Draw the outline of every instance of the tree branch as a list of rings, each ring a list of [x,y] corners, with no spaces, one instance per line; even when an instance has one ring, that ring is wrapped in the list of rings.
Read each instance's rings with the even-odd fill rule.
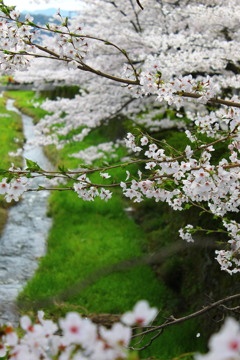
[[[210,98],[207,103],[221,104],[224,105],[240,108],[240,103],[238,103],[228,100],[221,99],[215,98]],[[198,99],[203,95],[197,94],[196,94],[185,92],[176,92],[175,94],[180,96],[192,98]]]
[[[137,334],[133,335],[132,338],[137,338],[135,337],[141,336],[152,333],[173,325],[178,324],[191,319],[199,316],[227,302],[233,300],[238,299],[240,298],[240,294],[236,294],[227,297],[211,304],[195,312],[180,318],[176,319],[174,318],[173,320],[163,324]]]

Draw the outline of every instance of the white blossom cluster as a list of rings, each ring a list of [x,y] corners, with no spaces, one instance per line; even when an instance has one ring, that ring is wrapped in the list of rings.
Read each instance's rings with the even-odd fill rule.
[[[147,146],[144,155],[149,159],[146,163],[145,170],[150,171],[152,175],[145,179],[142,179],[142,173],[139,177],[139,181],[134,179],[127,183],[121,181],[121,186],[123,190],[123,194],[135,202],[140,202],[147,198],[152,198],[156,201],[166,202],[175,210],[183,210],[186,204],[204,204],[203,208],[222,219],[230,213],[239,212],[240,201],[239,194],[240,189],[239,174],[239,167],[240,163],[239,154],[239,142],[234,139],[231,145],[229,145],[230,150],[229,160],[224,158],[216,165],[211,163],[211,153],[215,150],[213,146],[204,146],[197,149],[201,152],[199,160],[194,157],[196,150],[191,149],[189,145],[185,148],[184,155],[173,157],[167,156],[166,152],[163,148],[159,148],[155,143],[150,143],[145,135],[140,140],[141,146],[137,146],[135,136],[129,133],[126,139],[126,145],[134,152],[142,151]],[[240,271],[240,262],[238,258],[238,253],[240,245],[239,236],[240,225],[234,221],[229,223],[224,220],[222,225],[226,228],[230,238],[228,243],[232,250],[226,250],[217,251],[217,260],[220,264],[222,270],[226,270],[232,274]],[[193,225],[189,225],[180,231],[180,236],[188,242],[192,242]],[[169,190],[169,185],[171,181],[172,190]]]
[[[213,5],[205,1],[181,1],[177,5],[172,1],[143,0],[144,11],[134,2],[127,0],[109,2],[101,0],[89,0],[78,16],[64,25],[65,19],[56,13],[56,18],[61,20],[61,26],[49,25],[52,36],[41,35],[41,42],[50,53],[44,55],[35,40],[31,41],[38,54],[48,57],[34,59],[31,63],[28,73],[16,73],[17,81],[33,81],[41,87],[44,80],[56,82],[60,80],[70,84],[76,84],[88,91],[72,100],[60,100],[53,102],[52,109],[54,113],[41,122],[39,129],[41,133],[41,142],[46,137],[48,143],[59,141],[56,137],[50,137],[49,132],[57,121],[65,126],[53,129],[58,135],[65,134],[82,125],[92,128],[121,109],[122,113],[128,115],[136,114],[154,102],[153,97],[179,107],[189,102],[186,97],[173,95],[175,92],[192,91],[196,94],[201,95],[197,102],[204,103],[225,88],[239,88],[239,76],[226,67],[231,64],[237,68],[239,57],[239,3],[235,0],[227,1],[216,1]],[[136,81],[136,74],[141,85],[137,92],[144,95],[144,98],[134,98],[137,87],[129,84],[135,90],[130,92],[124,87],[116,86],[106,78],[98,78],[96,87],[96,77],[91,73],[92,69],[121,78],[120,68],[124,68],[123,77]],[[126,57],[115,48],[103,41],[95,41],[96,36],[101,39],[110,41],[128,52],[136,71],[135,75],[131,65],[126,63]],[[88,66],[89,72],[69,69],[70,64],[76,65],[76,60],[81,68],[83,62]],[[21,36],[18,46],[26,40],[16,29],[15,40]],[[11,42],[12,37],[10,31],[5,30],[4,39]],[[15,56],[3,54],[8,57],[2,64],[11,62]],[[7,27],[16,27],[12,22],[8,22]],[[63,101],[65,117],[61,117]],[[24,61],[30,61],[30,57],[26,55]],[[55,64],[54,59],[63,59]],[[10,17],[16,17],[19,15],[14,13]],[[15,49],[16,44],[12,42],[12,48]]]
[[[12,200],[17,201],[19,201],[20,197],[22,196],[24,192],[28,190],[30,183],[29,179],[25,177],[19,177],[12,179],[9,183],[7,178],[3,178],[1,182],[0,183],[0,195],[4,195],[5,199],[7,202],[11,202]]]
[[[7,71],[16,69],[21,70],[25,70],[29,66],[29,62],[27,58],[23,56],[18,55],[19,51],[24,52],[29,50],[34,52],[35,48],[28,44],[29,40],[30,42],[35,41],[38,35],[38,32],[32,29],[32,27],[26,24],[18,27],[17,22],[13,21],[9,21],[3,18],[0,23],[0,30],[1,28],[0,37],[1,44],[0,55],[0,66],[3,71]],[[17,20],[20,15],[19,11],[13,10],[9,12],[9,19],[13,20]],[[30,17],[26,16],[26,23],[32,20]],[[0,15],[5,16],[5,14],[0,10]]]
[[[10,324],[3,326],[1,330],[0,353],[1,358],[17,360],[50,360],[57,359],[61,360],[70,358],[74,360],[105,360],[128,359],[131,354],[130,350],[128,349],[133,333],[131,326],[137,326],[138,328],[149,325],[156,317],[157,313],[157,308],[150,308],[148,303],[142,300],[135,305],[133,311],[126,312],[121,318],[121,322],[115,323],[110,329],[94,324],[90,319],[86,318],[75,312],[70,312],[56,323],[51,320],[45,320],[43,311],[38,311],[38,315],[35,322],[30,319],[27,315],[22,316],[20,320],[20,331],[16,329]],[[195,360],[240,360],[240,329],[239,324],[234,318],[227,318],[221,328],[219,332],[212,335],[209,341],[209,351],[206,355],[198,354],[194,355]]]
[[[221,108],[216,111],[212,111],[202,116],[199,114],[188,113],[189,117],[195,124],[197,128],[197,132],[200,133],[205,134],[210,137],[214,137],[218,138],[221,131],[226,130],[232,131],[236,130],[236,138],[239,142],[239,136],[238,134],[239,130],[240,108],[228,107],[230,108]],[[239,100],[237,96],[233,96],[230,100],[234,102]]]
[[[221,269],[226,271],[230,273],[230,274],[238,272],[238,270],[240,266],[239,254],[240,242],[240,224],[239,224],[235,221],[231,221],[229,222],[223,221],[223,225],[227,230],[231,238],[228,242],[230,250],[216,250],[217,257],[216,258],[220,265],[221,265]]]
[[[38,55],[44,55],[45,49],[39,45],[37,40],[40,35],[40,30],[37,31],[31,26],[34,19],[31,15],[26,15],[24,23],[19,20],[20,16],[20,12],[9,8],[6,13],[2,10],[0,14],[3,18],[0,24],[1,33],[0,38],[1,42],[0,55],[0,68],[4,71],[17,69],[23,71],[29,66],[29,62],[27,55],[34,56],[38,51]],[[60,58],[72,67],[75,68],[78,66],[76,61],[80,61],[84,58],[88,44],[84,39],[79,36],[72,37],[70,34],[65,33],[67,28],[67,24],[58,25],[49,23],[45,28],[50,32],[54,32],[55,34],[53,48],[48,47],[47,52],[52,58]],[[77,27],[73,29],[75,34],[78,35],[80,29]],[[54,17],[63,22],[63,18],[59,14]],[[57,57],[55,51],[57,51]]]
[[[109,157],[113,157],[117,156],[114,154],[115,150],[119,147],[118,143],[114,144],[113,142],[109,142],[105,143],[102,143],[98,145],[89,147],[84,150],[79,151],[78,153],[74,153],[68,156],[80,159],[86,164],[88,165],[93,164],[94,161],[98,159],[102,159],[104,160],[108,158]]]
[[[20,320],[21,332],[14,329],[10,324],[2,328],[2,334],[0,342],[0,357],[15,360],[50,360],[57,359],[61,360],[65,359],[82,360],[108,360],[127,359],[130,353],[128,349],[132,334],[131,326],[135,325],[139,327],[147,325],[155,319],[157,312],[157,308],[150,308],[147,302],[143,300],[137,303],[132,311],[122,315],[121,322],[115,323],[110,329],[94,324],[90,319],[81,317],[80,314],[73,312],[68,313],[65,318],[59,319],[58,325],[51,320],[45,320],[43,311],[39,311],[37,321],[33,323],[27,315],[23,316]]]
[[[78,182],[73,184],[74,190],[78,195],[78,197],[86,201],[92,201],[98,196],[103,200],[108,201],[112,196],[112,192],[102,187],[99,192],[98,188],[96,186],[92,185],[90,179],[84,174],[77,178]],[[106,178],[108,178],[109,177],[107,173],[103,173],[107,175],[101,177]]]
[[[164,116],[164,109],[158,109],[156,110],[151,110],[147,113],[142,114],[136,117],[136,116],[131,118],[132,122],[137,124],[146,128],[151,132],[156,132],[163,129],[170,129],[174,128],[179,129],[186,129],[186,122],[182,120],[179,118],[183,115],[177,114],[175,115],[178,117],[175,121],[168,116]]]
[[[171,81],[164,81],[164,77],[159,74],[161,68],[160,65],[153,64],[153,70],[146,72],[141,72],[140,79],[141,87],[140,89],[142,94],[146,95],[153,94],[157,96],[157,100],[161,102],[165,101],[168,105],[174,105],[178,109],[183,106],[186,101],[185,97],[181,96],[181,93],[189,93],[199,95],[198,101],[201,103],[206,104],[210,99],[215,97],[220,90],[218,86],[211,81],[210,77],[206,77],[204,80],[201,76],[193,80],[192,75],[185,76],[181,76]],[[180,96],[176,96],[177,93]]]

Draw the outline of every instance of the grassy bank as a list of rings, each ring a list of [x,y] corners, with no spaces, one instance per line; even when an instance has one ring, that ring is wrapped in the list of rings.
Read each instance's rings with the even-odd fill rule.
[[[37,103],[41,104],[44,99],[43,97],[36,97],[34,91],[20,91],[14,90],[16,91],[6,91],[4,94],[5,97],[15,99],[15,106],[23,113],[33,118],[34,122],[38,122],[40,118],[44,117],[47,113],[47,112],[39,107],[37,107],[33,104]]]
[[[8,169],[13,161],[16,166],[20,166],[22,163],[21,157],[14,157],[9,156],[9,152],[13,152],[23,145],[22,123],[19,115],[15,113],[6,110],[5,105],[5,100],[2,96],[0,99],[0,156],[1,160],[0,167],[2,169]],[[9,206],[9,204],[5,202],[3,197],[4,196],[0,195],[0,235],[2,232],[7,219],[7,209]],[[0,175],[0,179],[4,176]]]
[[[17,157],[13,158],[7,154],[11,151],[15,151],[23,145],[22,123],[21,118],[19,115],[11,111],[6,110],[5,106],[6,100],[2,97],[0,100],[0,139],[1,145],[0,150],[1,164],[1,168],[5,168],[11,165],[11,162],[14,162],[16,166],[22,165],[22,161],[21,157]]]
[[[55,192],[51,195],[50,202],[49,214],[53,219],[53,226],[48,237],[48,251],[46,256],[40,260],[38,270],[33,278],[27,285],[19,298],[20,303],[24,312],[41,307],[47,312],[48,316],[56,317],[70,310],[76,310],[89,316],[94,316],[100,314],[108,314],[105,321],[111,321],[113,314],[120,314],[130,309],[139,299],[146,299],[160,310],[159,319],[172,314],[176,308],[178,301],[173,291],[157,278],[152,268],[144,264],[145,250],[148,246],[147,237],[142,227],[129,217],[123,208],[129,206],[117,191],[108,203],[98,200],[93,203],[82,202],[75,193],[65,192]],[[154,355],[161,359],[167,359],[188,351],[201,350],[202,339],[195,336],[198,331],[197,322],[193,321],[165,331],[161,337],[152,345],[151,349],[140,357]],[[79,160],[68,157],[72,153],[81,150],[91,145],[110,140],[104,137],[105,130],[97,129],[81,143],[71,143],[67,145],[61,151],[51,148],[47,150],[50,155],[54,152],[53,158],[58,165],[64,163],[66,168],[75,168],[79,166]],[[12,95],[26,107],[33,94],[23,92],[19,92]],[[143,262],[135,266],[133,260],[139,257],[143,257]],[[36,109],[36,120],[40,111]],[[123,263],[130,259],[125,267]],[[30,111],[35,111],[33,106]],[[122,176],[126,176],[124,170]]]

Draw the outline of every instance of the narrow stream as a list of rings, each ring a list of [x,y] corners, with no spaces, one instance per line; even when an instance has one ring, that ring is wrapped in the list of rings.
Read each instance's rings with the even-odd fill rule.
[[[9,213],[8,220],[3,233],[0,239],[0,324],[8,322],[16,324],[18,317],[15,301],[16,296],[26,283],[33,275],[38,265],[38,258],[45,254],[46,246],[46,240],[51,224],[51,219],[47,217],[48,198],[49,194],[46,190],[39,192],[31,192],[25,193],[24,197],[17,205],[10,208]],[[51,165],[43,152],[40,146],[30,149],[24,148],[23,157],[37,162],[43,169],[50,170]],[[34,127],[32,118],[21,113],[18,110],[13,104],[14,100],[8,100],[6,108],[11,111],[15,111],[22,116],[24,136],[29,141],[34,135]]]

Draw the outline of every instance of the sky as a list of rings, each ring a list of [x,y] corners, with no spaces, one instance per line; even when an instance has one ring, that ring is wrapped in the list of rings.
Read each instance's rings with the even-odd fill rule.
[[[16,5],[18,10],[21,11],[25,10],[29,12],[35,10],[50,8],[50,7],[63,9],[64,10],[78,10],[80,9],[80,5],[79,0],[4,0],[5,5]]]

